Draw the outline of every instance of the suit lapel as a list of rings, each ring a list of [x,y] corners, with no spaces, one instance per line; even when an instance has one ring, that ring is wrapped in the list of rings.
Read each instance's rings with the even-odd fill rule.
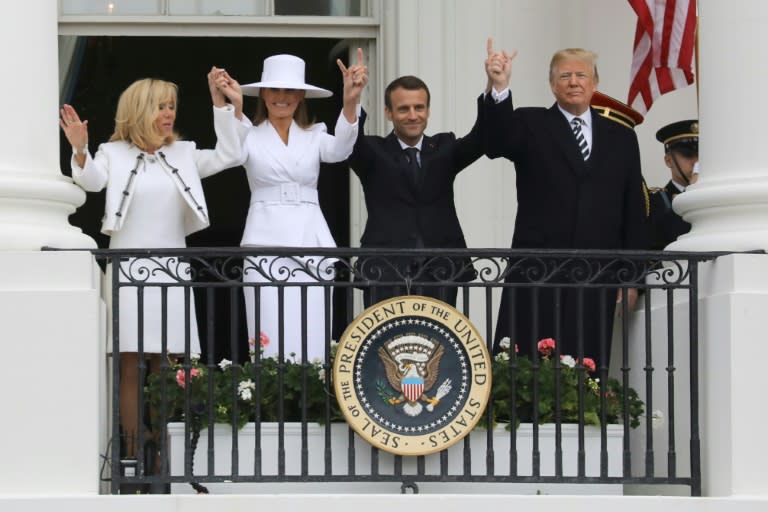
[[[592,109],[592,144],[589,161],[592,167],[598,168],[606,152],[606,141],[611,139],[609,132],[613,127],[614,121],[605,118]]]
[[[564,154],[569,164],[569,168],[575,173],[580,175],[586,172],[586,165],[580,152],[570,126],[565,117],[560,111],[555,103],[548,111],[549,120],[548,125],[552,138],[557,149]]]
[[[423,187],[432,171],[430,165],[438,149],[435,138],[424,135],[422,141],[420,156],[421,158],[421,165],[420,182],[416,184],[418,189],[419,188]]]

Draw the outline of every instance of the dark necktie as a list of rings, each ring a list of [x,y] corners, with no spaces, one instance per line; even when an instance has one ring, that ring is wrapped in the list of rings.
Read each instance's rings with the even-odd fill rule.
[[[408,167],[414,181],[417,186],[421,184],[421,168],[418,161],[418,149],[414,147],[408,147],[404,149],[404,150],[408,164]]]
[[[585,138],[581,126],[584,121],[580,118],[576,117],[571,121],[572,129],[581,153],[585,161],[588,159],[590,152]]]

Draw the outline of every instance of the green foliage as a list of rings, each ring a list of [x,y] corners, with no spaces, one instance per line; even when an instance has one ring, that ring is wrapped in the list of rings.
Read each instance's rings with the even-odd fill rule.
[[[312,422],[324,422],[328,406],[331,421],[340,421],[342,417],[330,385],[325,382],[326,370],[321,362],[314,361],[303,364],[293,359],[287,359],[281,363],[277,358],[252,358],[239,366],[223,359],[218,365],[202,365],[198,358],[193,358],[187,363],[176,363],[156,374],[150,374],[145,392],[151,409],[153,429],[167,421],[182,421],[188,416],[206,427],[209,422],[235,424],[239,428],[258,417],[260,421],[301,421],[303,416],[302,401],[306,402],[306,420]],[[301,395],[305,389],[306,396]]]
[[[607,423],[620,423],[624,421],[625,391],[621,383],[612,377],[603,382],[588,375],[595,364],[587,358],[582,365],[566,354],[558,361],[553,358],[554,344],[552,340],[552,345],[544,350],[540,349],[540,355],[533,358],[502,353],[496,356],[493,363],[493,415],[495,423],[513,423],[534,422],[534,403],[538,404],[537,416],[538,424],[559,422],[564,423],[577,423],[580,418],[580,401],[583,408],[584,423],[590,425],[600,425],[603,411]],[[644,412],[644,404],[634,389],[628,388],[626,393],[627,418],[632,429],[637,427]],[[556,392],[559,388],[559,404]],[[516,415],[510,414],[514,407]]]
[[[324,422],[328,408],[330,421],[344,421],[326,374],[331,372],[319,360],[305,363],[289,358],[281,363],[277,358],[256,358],[252,352],[250,360],[238,366],[224,359],[217,365],[202,365],[199,358],[173,364],[159,373],[150,375],[145,392],[150,405],[153,430],[168,421],[182,421],[188,416],[204,427],[210,422],[233,424],[241,427],[250,421],[295,421]],[[554,340],[541,340],[551,344],[539,347],[541,354],[534,359],[515,355],[511,360],[508,352],[498,354],[493,362],[492,408],[495,423],[518,423],[534,421],[534,402],[538,404],[538,423],[547,423],[577,423],[580,417],[580,399],[583,403],[584,424],[600,425],[603,409],[607,423],[625,422],[625,400],[627,405],[626,418],[632,428],[638,427],[645,407],[634,388],[625,390],[619,381],[611,377],[602,382],[588,374],[595,364],[586,358],[582,365],[566,354],[558,361],[553,359]],[[393,397],[384,382],[377,384],[377,392],[384,400]],[[556,394],[557,388],[560,392],[559,405]],[[306,403],[306,414],[302,410],[302,403]]]

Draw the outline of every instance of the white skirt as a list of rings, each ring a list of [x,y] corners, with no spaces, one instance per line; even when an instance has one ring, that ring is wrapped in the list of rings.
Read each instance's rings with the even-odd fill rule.
[[[306,307],[307,343],[307,361],[318,359],[324,360],[325,355],[326,339],[330,337],[332,293],[332,288],[318,285],[316,266],[312,265],[309,273],[305,272],[300,264],[291,258],[270,256],[257,256],[246,258],[243,281],[247,283],[308,283]],[[284,344],[283,353],[285,358],[300,361],[302,357],[302,313],[301,286],[280,286],[245,287],[244,291],[248,336],[258,344],[260,337],[256,332],[255,290],[259,289],[259,330],[269,339],[269,343],[263,347],[263,357],[273,357],[279,354],[280,335],[279,290],[283,291],[283,310],[282,327],[284,335]],[[333,260],[325,259],[321,268],[322,281],[332,281],[334,277]],[[302,261],[319,261],[320,257],[303,257]]]
[[[176,283],[182,281],[189,281],[189,263],[179,263],[178,258],[132,258],[121,263],[120,283],[130,283],[120,287],[119,300],[119,352],[139,352],[139,321],[143,321],[143,353],[161,353],[163,337],[167,340],[167,354],[184,354],[189,340],[189,354],[200,354],[200,345],[195,310],[194,295],[191,287],[175,286],[167,287],[166,307],[164,312],[162,301],[162,288],[148,285],[141,287],[132,284],[161,283]],[[112,264],[107,267],[106,282],[108,314],[109,350],[113,349],[112,328]],[[141,293],[143,305],[139,314],[139,297]],[[184,295],[188,295],[189,308],[184,308],[187,299]],[[163,318],[167,324],[163,330]]]

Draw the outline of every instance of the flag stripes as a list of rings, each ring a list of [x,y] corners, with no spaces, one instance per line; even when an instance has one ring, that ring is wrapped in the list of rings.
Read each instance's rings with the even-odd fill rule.
[[[638,17],[638,21],[634,41],[629,93],[627,103],[643,114],[647,113],[655,99],[663,94],[688,85],[694,82],[693,63],[696,23],[696,0],[628,0]]]

